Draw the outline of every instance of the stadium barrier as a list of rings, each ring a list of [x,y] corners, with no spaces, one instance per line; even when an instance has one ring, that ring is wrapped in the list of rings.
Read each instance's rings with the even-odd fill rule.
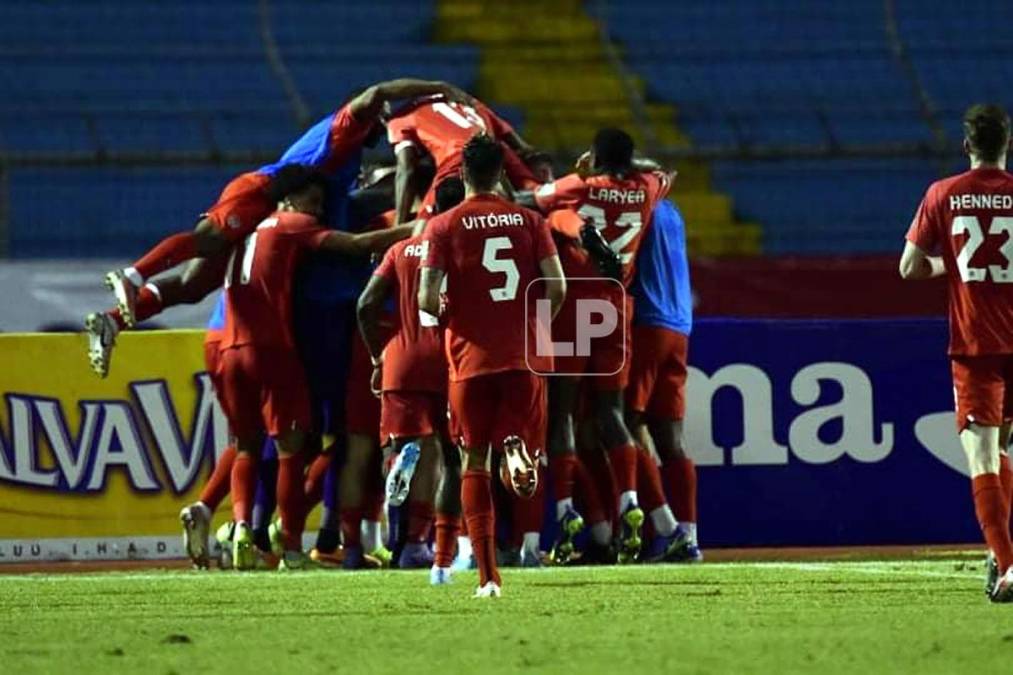
[[[687,413],[687,446],[699,467],[700,531],[703,546],[801,546],[963,543],[980,539],[968,493],[967,468],[955,434],[948,366],[945,358],[946,324],[939,320],[811,321],[715,320],[698,321],[692,340]],[[203,368],[200,331],[154,331],[121,335],[110,377],[101,381],[87,369],[84,336],[69,334],[0,335],[0,563],[63,559],[182,558],[177,515],[182,504],[195,499],[216,455],[227,442],[227,427]]]

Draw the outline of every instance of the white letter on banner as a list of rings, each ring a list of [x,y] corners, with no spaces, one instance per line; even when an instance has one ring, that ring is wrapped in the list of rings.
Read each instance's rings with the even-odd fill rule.
[[[38,471],[36,467],[37,454],[32,409],[32,398],[10,395],[7,397],[10,414],[11,435],[14,452],[14,472],[13,481],[24,484],[48,487],[55,487],[59,481],[57,471]]]
[[[34,401],[36,411],[42,424],[42,428],[69,489],[73,490],[77,489],[83,478],[89,454],[94,438],[101,405],[93,402],[81,404],[82,417],[76,443],[72,444],[70,440],[66,422],[59,401],[44,399]]]
[[[183,491],[193,480],[199,469],[205,454],[205,444],[210,416],[210,405],[203,405],[205,397],[202,391],[195,412],[195,421],[191,438],[186,453],[178,419],[164,381],[158,381],[130,385],[150,430],[156,447],[161,456],[168,473],[172,486],[177,493]]]
[[[724,448],[715,444],[713,434],[713,396],[724,386],[732,387],[742,397],[743,423],[743,442],[732,448],[734,465],[773,465],[786,464],[788,460],[787,448],[774,440],[773,429],[772,390],[771,381],[763,371],[749,364],[731,364],[720,369],[709,377],[694,367],[688,368],[686,429],[687,437],[687,449],[694,461],[702,465],[724,465]]]
[[[849,363],[828,362],[809,365],[797,373],[791,384],[792,396],[797,403],[804,406],[813,405],[820,398],[822,380],[836,380],[842,388],[842,398],[835,403],[809,410],[796,417],[789,430],[789,444],[794,454],[804,461],[815,464],[830,463],[845,455],[862,462],[878,462],[885,458],[893,448],[893,426],[890,422],[881,425],[882,441],[877,444],[875,440],[874,406],[872,384],[865,372]],[[819,439],[819,428],[837,417],[842,421],[842,435],[836,443],[825,443]]]
[[[132,485],[138,490],[152,491],[159,488],[144,452],[143,446],[134,424],[129,406],[125,403],[113,403],[102,404],[104,413],[91,476],[87,489],[93,491],[101,490],[105,484],[105,474],[108,467],[114,465],[126,466]],[[114,444],[119,450],[113,449]]]
[[[12,431],[11,437],[6,437],[2,427],[0,427],[0,479],[8,481],[14,481],[14,476],[10,464],[10,459],[9,450],[12,446],[13,432],[13,420],[10,420]]]

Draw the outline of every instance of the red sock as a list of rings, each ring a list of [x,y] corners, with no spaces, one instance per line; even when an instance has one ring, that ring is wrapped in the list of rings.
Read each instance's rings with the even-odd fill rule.
[[[187,260],[197,257],[197,237],[192,231],[171,235],[160,242],[141,258],[133,264],[133,268],[146,280],[160,273],[170,269]]]
[[[544,481],[539,480],[535,494],[530,498],[521,498],[512,491],[509,492],[512,516],[512,539],[514,545],[519,546],[523,543],[523,537],[527,532],[541,532],[545,511],[545,496]]]
[[[451,515],[443,513],[437,513],[435,523],[435,557],[434,564],[439,567],[450,567],[456,555],[457,543],[457,538],[461,530],[461,519],[459,515]]]
[[[215,465],[212,473],[202,490],[199,500],[206,505],[212,513],[216,510],[225,496],[229,494],[232,468],[236,455],[236,448],[230,445],[225,449]]]
[[[574,466],[575,488],[575,502],[578,506],[578,510],[582,515],[586,524],[592,525],[606,520],[607,516],[598,493],[598,489],[590,472],[583,462],[578,459]]]
[[[643,449],[637,449],[637,474],[638,478],[637,489],[641,507],[645,513],[651,513],[655,509],[666,504],[666,498],[664,493],[660,471],[654,459],[649,452]]]
[[[407,539],[409,543],[427,542],[434,518],[434,504],[422,502],[409,501],[408,508],[408,518]]]
[[[495,531],[495,523],[491,492],[491,478],[489,473],[485,471],[469,470],[464,472],[462,479],[462,506],[479,572],[480,587],[491,581],[499,585],[501,581],[497,567],[494,539]]]
[[[552,477],[554,498],[558,501],[564,499],[572,497],[574,489],[574,467],[577,462],[576,454],[568,452],[557,456],[551,456],[549,462],[549,469]]]
[[[982,474],[972,479],[972,489],[976,514],[987,544],[995,554],[1001,575],[1013,564],[1013,543],[1010,538],[1008,515],[1006,508],[1006,500],[998,474]]]
[[[325,477],[333,456],[331,452],[325,452],[317,455],[309,467],[304,484],[305,506],[307,513],[313,509],[322,500],[324,483]]]
[[[617,488],[620,493],[631,491],[636,491],[637,479],[637,450],[635,444],[628,443],[613,448],[608,451],[608,455],[616,482]]]
[[[1005,501],[1006,521],[1008,524],[1013,508],[1013,469],[1008,455],[1004,453],[1000,453],[1000,464],[999,475]]]
[[[385,482],[378,466],[375,470],[370,469],[368,473],[366,491],[363,504],[364,518],[371,521],[377,522],[382,520],[385,501]]]
[[[305,467],[304,459],[302,453],[287,456],[279,454],[276,494],[279,514],[282,522],[285,540],[285,547],[287,551],[302,551],[302,536],[305,525],[306,513],[304,502],[303,484]]]
[[[614,523],[618,520],[618,493],[615,478],[612,470],[603,453],[596,450],[583,455],[581,459],[596,487],[600,505],[607,520]]]
[[[676,520],[692,523],[697,522],[697,505],[696,500],[697,478],[695,464],[689,457],[663,463],[662,467],[671,497],[671,504]]]
[[[257,457],[248,453],[237,453],[233,462],[231,474],[231,489],[233,520],[237,523],[241,522],[250,523],[252,519],[252,511],[255,494],[257,477]]]
[[[342,507],[340,510],[340,525],[343,542],[344,547],[354,547],[361,546],[361,524],[363,511],[361,507]]]

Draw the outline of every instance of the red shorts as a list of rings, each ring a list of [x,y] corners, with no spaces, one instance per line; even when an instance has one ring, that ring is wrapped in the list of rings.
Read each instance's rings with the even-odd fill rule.
[[[370,382],[373,370],[372,362],[361,336],[354,334],[352,340],[352,347],[348,378],[346,386],[345,411],[345,433],[377,437],[380,431],[381,409],[380,399],[372,393]]]
[[[529,449],[537,449],[543,446],[546,413],[545,408],[545,388],[543,378],[526,370],[512,370],[478,376],[450,383],[448,395],[452,420],[451,426],[466,447],[482,447],[492,444],[496,450],[505,438],[515,435],[524,440]]]
[[[984,426],[1000,426],[1006,421],[1013,419],[1013,355],[987,355],[985,356],[951,356],[951,363],[956,405],[956,419],[958,431],[964,430],[971,422]]]
[[[669,420],[682,420],[685,415],[685,388],[687,376],[688,339],[686,335],[666,328],[651,326],[633,326],[633,344],[629,384],[626,391],[626,406],[628,410],[647,413],[650,417]]]
[[[253,232],[259,224],[275,210],[276,205],[268,199],[265,190],[270,182],[270,176],[257,172],[249,172],[240,175],[226,185],[215,204],[204,215],[211,220],[219,231],[231,242],[239,241]]]
[[[588,376],[597,391],[619,391],[625,388],[629,379],[632,306],[631,298],[624,293],[620,294],[619,288],[606,280],[608,291],[594,296],[581,296],[579,292],[568,296],[558,314],[552,322],[552,334],[554,342],[567,342],[573,346],[574,356],[554,356],[554,372],[559,375]],[[580,354],[581,344],[577,337],[578,327],[577,302],[589,299],[605,300],[617,308],[619,325],[607,335],[586,341],[587,353]],[[588,283],[577,280],[572,284]],[[594,321],[600,321],[600,317],[594,317]]]
[[[443,393],[418,391],[384,391],[381,400],[381,416],[380,425],[381,443],[390,438],[415,438],[433,435],[448,437],[447,412],[447,395]]]
[[[220,385],[217,395],[234,433],[239,438],[250,439],[266,431],[271,437],[292,429],[309,430],[311,426],[310,404],[307,385],[301,363],[294,351],[280,348],[264,348],[247,345],[225,349],[220,352],[217,372]]]

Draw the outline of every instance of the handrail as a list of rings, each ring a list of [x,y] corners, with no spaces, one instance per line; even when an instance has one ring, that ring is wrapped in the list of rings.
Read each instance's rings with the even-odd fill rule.
[[[265,55],[272,70],[279,81],[290,103],[295,120],[300,128],[305,128],[311,123],[311,116],[309,108],[283,58],[273,33],[270,15],[270,0],[258,0],[258,12],[260,24],[260,33],[265,51]]]

